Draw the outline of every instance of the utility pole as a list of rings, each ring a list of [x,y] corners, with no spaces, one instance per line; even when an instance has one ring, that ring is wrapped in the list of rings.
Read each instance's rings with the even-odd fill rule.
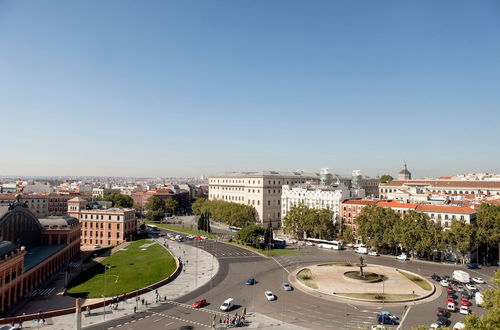
[[[75,319],[75,330],[81,330],[81,302],[80,298],[76,298],[76,302]]]

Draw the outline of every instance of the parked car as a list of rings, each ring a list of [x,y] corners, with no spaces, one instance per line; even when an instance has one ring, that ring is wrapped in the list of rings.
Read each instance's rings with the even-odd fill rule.
[[[286,291],[292,291],[293,289],[293,287],[288,283],[284,283],[283,285],[283,289]]]
[[[471,264],[467,264],[467,268],[470,269],[478,269],[480,268],[478,264],[476,263],[469,263]]]
[[[477,306],[482,306],[483,302],[484,304],[484,299],[482,294],[480,292],[476,292],[475,295],[474,300],[475,298],[475,302]]]
[[[455,299],[459,297],[453,292],[449,292],[448,294],[447,292],[447,297],[450,298],[450,297]]]
[[[407,255],[404,253],[401,254],[397,256],[396,257],[397,260],[401,260],[405,261],[409,260]]]
[[[456,291],[451,287],[446,287],[447,292],[450,293],[450,292],[453,293]]]
[[[468,283],[468,284],[465,285],[466,288],[472,291],[474,291],[478,290],[476,286],[473,284]]]
[[[195,308],[200,308],[204,306],[206,306],[207,302],[206,303],[206,299],[200,298],[198,299],[191,305]]]
[[[448,302],[447,305],[447,310],[453,312],[457,311],[456,310],[456,306],[454,302]]]
[[[369,250],[368,255],[373,256],[379,256],[379,253],[376,251],[370,251]]]
[[[359,246],[361,247],[357,247],[355,251],[357,253],[362,254],[366,254],[368,253],[368,249],[367,247]]]
[[[384,326],[380,324],[378,325],[372,325],[370,328],[370,330],[386,330],[388,329]]]
[[[458,330],[463,329],[465,328],[465,324],[461,322],[458,322],[454,325],[453,330]]]
[[[467,306],[461,306],[460,309],[460,314],[463,314],[468,315],[469,313],[469,307]]]
[[[455,301],[456,300],[452,297],[447,297],[447,303],[451,303],[450,302],[454,303]]]
[[[275,300],[276,297],[275,296],[271,291],[265,291],[265,295],[268,301],[272,301]]]
[[[461,306],[470,306],[472,305],[470,301],[466,300],[463,300],[460,302]]]
[[[446,287],[450,284],[449,283],[447,280],[444,279],[440,281],[441,286]]]
[[[473,277],[472,280],[474,283],[480,284],[484,284],[486,282],[480,277]]]
[[[461,291],[465,289],[465,287],[461,284],[457,284],[457,286],[456,284],[457,290]]]
[[[248,279],[245,283],[247,285],[254,285],[256,281],[255,280],[254,278],[252,278]]]
[[[227,298],[220,307],[220,310],[225,311],[229,311],[232,307],[233,309],[234,303],[234,299],[232,298]]]

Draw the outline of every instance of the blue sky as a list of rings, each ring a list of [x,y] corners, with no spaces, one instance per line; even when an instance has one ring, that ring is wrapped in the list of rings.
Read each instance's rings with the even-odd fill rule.
[[[316,170],[328,166],[334,173],[347,173],[356,168],[369,175],[397,173],[405,160],[415,176],[442,175],[475,171],[500,171],[500,1],[271,1],[0,1],[0,114],[3,140],[0,161],[0,175],[88,175],[181,176],[208,175],[230,170]]]

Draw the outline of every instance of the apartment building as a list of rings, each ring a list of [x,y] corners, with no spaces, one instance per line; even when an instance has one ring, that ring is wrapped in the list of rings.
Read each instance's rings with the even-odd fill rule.
[[[112,246],[117,245],[132,238],[132,235],[136,233],[138,224],[134,209],[108,208],[87,208],[88,202],[80,197],[76,197],[68,201],[68,215],[79,219],[81,226],[81,245],[87,245]],[[94,207],[96,204],[92,204]]]
[[[271,223],[274,228],[281,227],[281,197],[283,185],[292,185],[310,182],[319,182],[321,176],[317,173],[291,172],[265,171],[258,172],[230,172],[223,175],[209,178],[209,200],[214,200],[218,199],[226,201],[254,206],[257,212],[257,217],[256,221],[262,224],[266,224]]]
[[[491,196],[500,196],[500,181],[465,181],[437,180],[396,180],[384,184],[380,184],[379,189],[379,194],[380,198],[385,198],[389,199],[395,195],[414,195],[418,197],[439,194],[446,196],[456,196],[477,197],[482,196],[486,197]]]
[[[430,219],[441,224],[444,229],[448,228],[453,220],[462,220],[469,224],[475,221],[477,212],[473,208],[445,205],[432,205],[426,204],[404,203],[398,201],[348,200],[344,202],[343,201],[340,212],[340,217],[344,228],[349,227],[355,232],[357,232],[358,227],[355,220],[365,206],[370,205],[375,205],[381,207],[387,207],[392,209],[399,214],[403,216],[410,211],[422,212],[428,215]]]
[[[282,208],[282,217],[283,219],[293,206],[300,204],[304,204],[310,208],[321,209],[328,208],[333,212],[332,221],[336,222],[340,221],[340,207],[343,201],[352,198],[364,198],[365,194],[364,190],[349,189],[345,187],[340,187],[311,184],[299,184],[294,186],[288,185],[283,185],[282,190],[281,202]]]

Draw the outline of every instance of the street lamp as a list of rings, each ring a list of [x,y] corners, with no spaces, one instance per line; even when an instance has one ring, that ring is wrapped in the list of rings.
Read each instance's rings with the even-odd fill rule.
[[[109,265],[104,265],[105,268],[104,273],[104,289],[102,297],[103,297],[103,301],[104,313],[103,312],[104,319],[105,321],[106,310],[105,312],[106,300],[106,273],[107,269],[111,268],[111,266]]]

